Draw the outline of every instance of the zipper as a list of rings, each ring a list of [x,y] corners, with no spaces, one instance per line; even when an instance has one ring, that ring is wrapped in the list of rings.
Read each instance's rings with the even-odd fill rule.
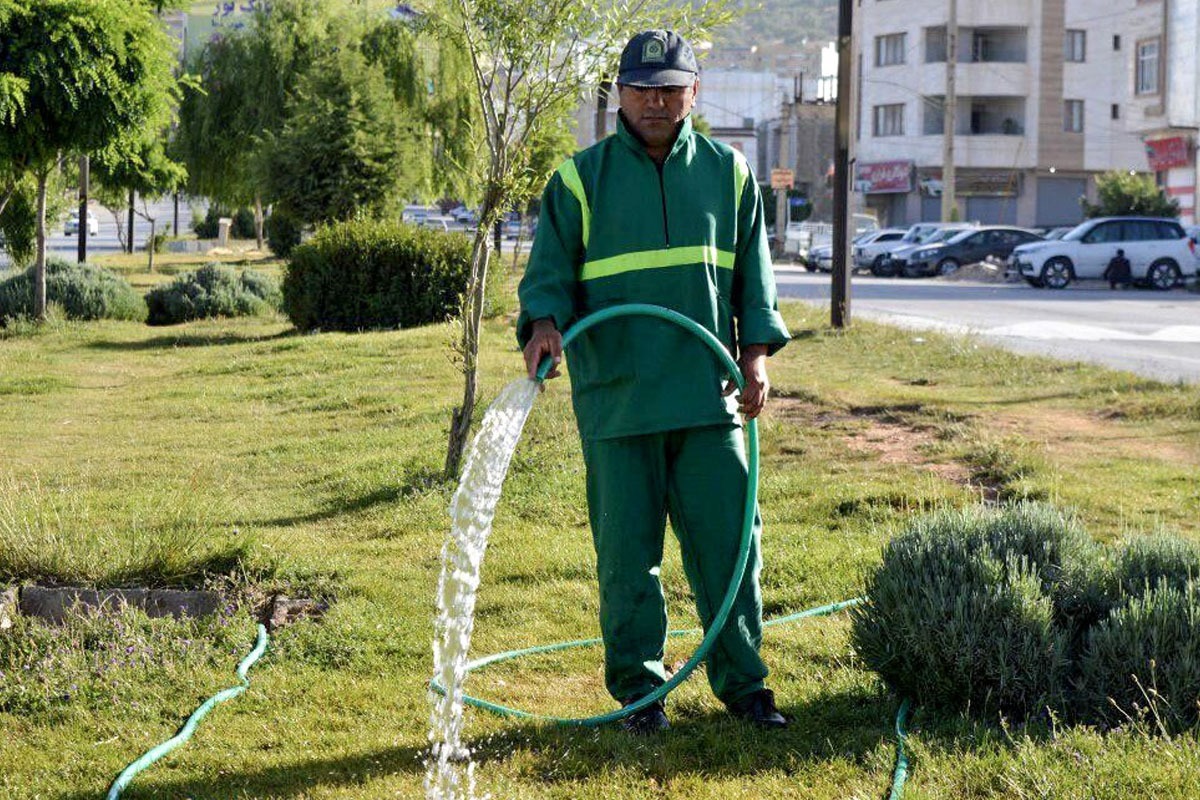
[[[663,174],[665,165],[665,161],[664,164],[655,164],[658,175],[660,188],[660,194],[662,206],[663,227],[664,239],[666,248],[670,247],[669,231],[665,190],[664,176]]]

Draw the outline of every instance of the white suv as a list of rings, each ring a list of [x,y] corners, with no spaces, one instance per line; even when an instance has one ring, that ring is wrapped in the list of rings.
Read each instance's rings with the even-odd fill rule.
[[[1121,248],[1130,263],[1133,279],[1160,290],[1170,289],[1180,283],[1184,276],[1196,272],[1195,246],[1177,220],[1145,217],[1109,217],[1086,220],[1059,239],[1026,244],[1015,247],[1009,265],[1033,286],[1062,289],[1073,280],[1101,278],[1108,264]]]

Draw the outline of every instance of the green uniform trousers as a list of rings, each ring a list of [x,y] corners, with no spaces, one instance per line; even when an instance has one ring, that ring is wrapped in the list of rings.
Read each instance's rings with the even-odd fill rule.
[[[695,598],[700,619],[707,630],[727,591],[740,545],[748,470],[741,429],[729,424],[583,442],[590,519],[597,556],[601,627],[605,648],[606,682],[609,692],[620,702],[642,697],[665,681],[663,661],[668,623],[660,576],[667,516],[680,544],[683,566]],[[714,694],[727,704],[763,687],[767,670],[760,657],[762,604],[759,583],[761,521],[756,513],[754,532],[745,576],[728,620],[706,659],[708,678]]]

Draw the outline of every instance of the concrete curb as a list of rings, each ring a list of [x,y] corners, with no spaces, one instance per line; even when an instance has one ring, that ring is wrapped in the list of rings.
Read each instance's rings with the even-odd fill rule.
[[[152,618],[171,617],[178,619],[184,617],[195,618],[216,613],[221,606],[221,597],[217,592],[158,589],[120,589],[98,590],[71,587],[53,588],[31,586],[20,589],[18,609],[21,614],[38,617],[49,622],[60,623],[78,611],[114,611],[126,606],[138,608]]]

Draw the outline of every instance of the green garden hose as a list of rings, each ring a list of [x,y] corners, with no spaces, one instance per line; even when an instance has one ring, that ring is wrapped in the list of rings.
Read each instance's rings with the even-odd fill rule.
[[[746,500],[741,544],[733,577],[722,603],[700,645],[685,665],[660,687],[638,701],[620,710],[591,717],[576,719],[541,716],[466,695],[463,701],[472,706],[505,716],[553,722],[562,725],[597,726],[618,720],[663,698],[689,676],[706,655],[726,621],[747,565],[757,498],[759,462],[757,424],[752,418],[747,425],[749,457]],[[211,697],[192,713],[175,736],[150,750],[123,770],[110,787],[106,800],[117,800],[136,775],[189,740],[201,720],[218,704],[241,695],[249,686],[247,671],[259,660],[269,643],[266,628],[260,624],[255,648],[238,664],[237,675],[242,684],[224,690]],[[572,327],[563,338],[564,347],[581,333],[596,324],[615,317],[633,315],[657,317],[679,325],[700,338],[720,359],[738,388],[744,388],[744,382],[736,364],[726,349],[713,334],[681,314],[653,305],[631,304],[606,309],[589,316]],[[533,647],[486,656],[467,663],[465,674],[491,665],[532,655],[600,644],[603,640],[596,638]],[[896,716],[897,758],[889,800],[900,800],[908,771],[908,762],[904,747],[905,726],[911,701],[904,699]],[[833,614],[862,602],[860,597],[765,621],[764,627],[780,626],[806,618]],[[543,381],[552,364],[548,357],[539,367],[538,378]],[[668,636],[675,637],[701,633],[700,629],[669,631]],[[443,695],[446,690],[433,679],[430,684],[433,690]]]
[[[594,727],[619,720],[663,698],[686,679],[707,654],[726,621],[742,581],[748,560],[756,509],[759,472],[759,455],[757,421],[751,418],[746,425],[749,456],[746,496],[740,547],[733,575],[721,605],[702,641],[688,661],[666,682],[636,702],[612,712],[584,718],[563,718],[532,713],[464,694],[463,703],[500,715],[567,726]],[[675,311],[649,304],[626,304],[603,309],[580,320],[564,334],[562,344],[564,348],[583,332],[598,324],[614,318],[634,315],[658,318],[682,327],[699,338],[715,354],[739,389],[744,389],[744,381],[736,362],[717,337],[691,319]],[[529,656],[601,644],[603,639],[593,638],[532,647],[485,656],[470,662],[465,666],[464,675],[488,666]],[[902,703],[896,718],[897,755],[890,800],[900,800],[907,774],[908,764],[904,751],[904,722],[910,706],[907,699]],[[806,610],[764,622],[764,627],[783,625],[805,618],[833,614],[862,602],[860,597]],[[552,360],[548,355],[537,369],[537,379],[542,381],[553,366]],[[668,631],[668,637],[700,634],[700,629]],[[435,692],[444,695],[445,690],[434,677],[429,684]]]
[[[259,624],[256,644],[252,650],[239,664],[236,671],[240,685],[225,689],[212,696],[191,714],[175,736],[151,749],[124,769],[113,782],[107,796],[107,800],[117,800],[135,776],[169,753],[186,743],[192,736],[200,721],[219,703],[232,699],[244,693],[249,686],[247,672],[259,659],[265,651],[268,643],[268,635],[264,625]]]

